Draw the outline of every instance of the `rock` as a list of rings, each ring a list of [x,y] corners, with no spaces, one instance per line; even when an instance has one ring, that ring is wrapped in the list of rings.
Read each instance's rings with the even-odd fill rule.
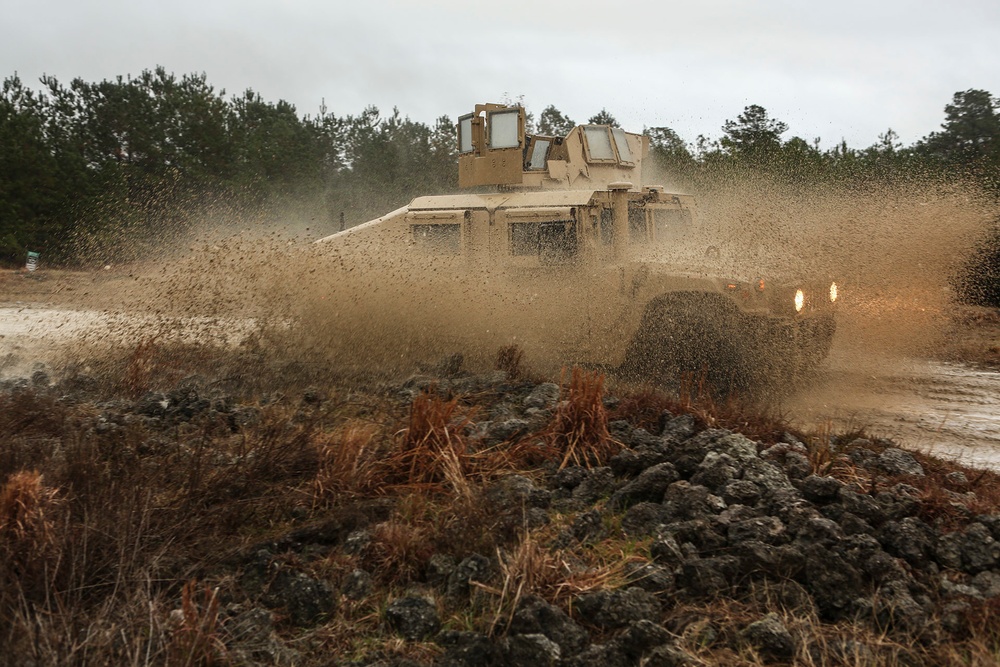
[[[247,608],[239,604],[229,604],[224,611],[224,626],[227,637],[226,646],[229,652],[229,657],[239,664],[262,664],[289,666],[302,663],[302,657],[299,652],[284,646],[275,632],[273,616],[269,610],[258,607]]]
[[[769,613],[763,618],[747,626],[742,633],[744,640],[760,652],[763,656],[779,660],[790,660],[796,653],[796,642],[778,615],[774,613]]]
[[[735,545],[748,540],[754,540],[769,544],[777,544],[785,541],[786,528],[779,518],[768,516],[737,521],[730,524],[727,535],[730,545]]]
[[[935,536],[933,530],[922,521],[914,517],[908,517],[898,521],[888,521],[879,531],[877,537],[887,552],[904,559],[915,567],[921,567],[930,557],[934,548]]]
[[[993,571],[983,571],[973,577],[970,582],[972,586],[980,592],[985,598],[992,598],[1000,596],[1000,573]]]
[[[492,421],[486,431],[484,438],[485,444],[497,444],[514,440],[515,438],[528,432],[530,428],[530,421],[518,418],[511,418],[500,421]]]
[[[810,501],[819,504],[827,504],[837,500],[843,483],[834,478],[814,475],[810,475],[802,480],[800,487],[803,496]]]
[[[706,519],[696,519],[688,521],[667,524],[661,528],[660,533],[672,535],[683,547],[686,543],[693,545],[698,553],[715,553],[727,546],[727,538],[717,530],[725,528],[716,522]]]
[[[615,480],[614,475],[610,467],[598,467],[590,470],[588,475],[573,491],[573,498],[586,504],[592,504],[602,497],[610,495],[615,490]]]
[[[783,492],[798,493],[791,483],[788,477],[779,467],[755,457],[742,462],[744,467],[742,479],[756,483],[762,490],[764,494],[775,494]]]
[[[693,484],[682,480],[669,485],[664,496],[664,505],[675,521],[695,519],[715,515],[725,509],[725,502],[717,496],[713,495],[707,487]]]
[[[697,428],[697,423],[694,417],[690,415],[682,415],[670,419],[663,424],[660,433],[661,437],[672,442],[681,442],[693,436]]]
[[[658,563],[673,567],[677,566],[685,559],[685,555],[679,544],[673,535],[667,534],[662,534],[650,546],[650,553],[652,558]]]
[[[560,395],[560,389],[558,385],[553,383],[541,383],[535,387],[527,397],[522,401],[525,408],[549,408],[555,405],[559,401]]]
[[[968,478],[963,472],[959,471],[949,472],[945,477],[945,482],[947,486],[956,491],[968,491],[970,484]]]
[[[372,589],[372,577],[366,570],[356,569],[346,575],[341,586],[341,591],[344,596],[351,600],[360,600],[370,596]]]
[[[714,492],[722,487],[729,481],[742,475],[743,471],[739,463],[727,454],[711,451],[704,456],[691,478],[692,484],[705,486]]]
[[[845,536],[841,526],[836,522],[830,519],[823,517],[814,517],[804,522],[800,527],[797,533],[797,537],[800,542],[811,544],[821,544],[827,546],[840,542]]]
[[[888,518],[886,513],[882,506],[873,498],[869,495],[865,494],[860,494],[846,488],[842,488],[840,494],[840,503],[844,511],[850,512],[858,516],[874,526],[881,526]]]
[[[290,622],[295,626],[306,627],[314,625],[327,617],[337,607],[333,589],[324,582],[310,577],[300,572],[291,572],[283,569],[276,576],[269,586],[265,599],[271,606],[283,608]]]
[[[970,574],[975,574],[995,567],[1000,561],[1000,542],[996,541],[987,527],[980,523],[976,522],[968,525],[963,531],[944,535],[939,539],[935,549],[936,559],[942,566],[953,569],[960,569]]]
[[[641,662],[642,667],[684,667],[703,663],[676,646],[667,644],[655,648],[650,651]]]
[[[655,563],[630,563],[625,566],[625,572],[630,586],[635,586],[655,595],[664,596],[671,594],[675,588],[675,582],[672,569]]]
[[[888,448],[878,455],[876,465],[890,475],[899,475],[924,476],[924,471],[922,467],[911,454],[900,449],[896,448]]]
[[[51,382],[49,374],[45,370],[39,369],[32,372],[30,379],[32,387],[36,389],[46,389],[50,386]]]
[[[615,642],[610,644],[596,644],[589,647],[577,655],[565,660],[561,664],[565,667],[631,667],[631,662]]]
[[[713,598],[728,591],[739,569],[739,560],[733,556],[717,556],[717,557],[689,559],[682,564],[677,573],[677,584],[685,590],[691,597],[704,597]]]
[[[165,395],[160,393],[147,392],[136,401],[132,409],[134,413],[150,417],[162,417],[166,415],[167,408],[169,405],[169,401]]]
[[[600,512],[596,510],[590,510],[577,516],[570,528],[570,532],[577,541],[582,542],[589,540],[598,540],[603,538],[607,533],[604,527],[602,518]]]
[[[617,629],[641,620],[653,621],[658,619],[660,611],[659,601],[650,593],[638,587],[631,587],[625,590],[602,590],[584,594],[577,598],[574,607],[575,611],[590,624],[606,630]]]
[[[448,577],[446,588],[446,594],[452,597],[468,596],[471,582],[483,582],[488,579],[491,568],[489,559],[476,553],[461,560]]]
[[[624,531],[628,534],[638,536],[655,534],[659,526],[666,524],[673,520],[669,509],[658,503],[641,502],[627,509],[622,518],[621,524]]]
[[[646,469],[636,478],[627,483],[616,491],[610,498],[609,506],[613,508],[625,508],[642,501],[657,502],[662,500],[667,489],[670,485],[678,480],[678,475],[674,466],[668,462],[663,462]]]
[[[639,475],[648,468],[667,461],[667,455],[662,451],[648,447],[642,447],[635,449],[623,449],[609,460],[609,465],[617,477],[630,477]]]
[[[503,664],[501,648],[490,640],[488,636],[476,632],[458,631],[451,630],[440,633],[435,642],[446,649],[445,653],[436,664],[436,667],[491,667]]]
[[[761,497],[761,490],[759,486],[753,482],[746,480],[729,480],[719,491],[724,502],[729,505],[738,504],[750,507],[754,506]]]
[[[804,545],[802,549],[805,560],[804,576],[802,580],[806,588],[812,595],[822,615],[829,619],[839,619],[850,613],[853,601],[862,595],[862,578],[859,572],[841,556],[817,544]]]
[[[509,667],[553,667],[559,663],[562,653],[559,645],[540,633],[533,634],[515,634],[505,639],[502,644],[502,649],[505,663]]]
[[[784,457],[783,465],[787,473],[789,478],[794,480],[803,479],[812,474],[812,464],[806,454],[795,452],[790,452]]]
[[[437,609],[433,603],[423,597],[410,596],[394,599],[387,607],[385,611],[385,619],[394,632],[411,641],[419,641],[437,633],[441,624]]]
[[[740,571],[745,574],[763,574],[771,578],[783,579],[796,576],[805,568],[805,557],[799,547],[792,545],[773,546],[756,540],[749,540],[739,544],[736,548],[736,554],[740,560]]]
[[[909,576],[899,559],[895,558],[884,551],[879,550],[861,561],[860,566],[861,571],[868,575],[875,584],[882,584],[889,581],[904,580]]]
[[[551,492],[545,489],[538,488],[531,479],[519,474],[511,474],[503,477],[488,488],[486,492],[488,500],[498,508],[517,507],[537,507],[544,508],[548,507],[551,501]]]
[[[558,645],[563,658],[576,654],[585,646],[589,639],[588,633],[559,608],[535,596],[529,596],[521,600],[512,618],[509,631],[513,634],[541,634]]]
[[[442,590],[447,586],[450,579],[454,573],[457,565],[456,560],[451,556],[440,553],[435,553],[430,556],[425,571],[425,578],[428,584]]]
[[[890,627],[897,628],[910,632],[916,632],[922,629],[928,622],[928,616],[921,606],[914,600],[904,581],[891,581],[880,588],[876,596],[875,612],[877,618],[883,627]]]
[[[552,478],[552,482],[555,487],[572,491],[590,476],[590,471],[584,467],[575,465],[573,466],[568,466],[558,471]]]
[[[621,635],[616,638],[616,643],[633,663],[638,662],[643,656],[654,648],[669,643],[672,637],[668,631],[653,621],[643,619],[630,624]]]

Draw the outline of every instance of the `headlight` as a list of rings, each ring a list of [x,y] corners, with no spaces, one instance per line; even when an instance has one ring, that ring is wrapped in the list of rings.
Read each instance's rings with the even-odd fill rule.
[[[796,312],[801,312],[804,306],[804,301],[805,299],[803,290],[799,289],[795,292],[794,303]]]
[[[836,301],[838,297],[838,287],[836,283],[832,282],[829,289],[829,298],[831,303]]]

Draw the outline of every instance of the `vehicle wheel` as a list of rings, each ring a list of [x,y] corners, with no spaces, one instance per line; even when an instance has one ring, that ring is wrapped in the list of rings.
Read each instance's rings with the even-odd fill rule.
[[[628,345],[621,372],[635,379],[677,389],[685,376],[696,382],[704,380],[714,393],[727,393],[736,389],[744,389],[753,383],[753,369],[747,362],[746,332],[741,330],[740,315],[714,295],[697,293],[667,294],[648,304],[638,329]]]

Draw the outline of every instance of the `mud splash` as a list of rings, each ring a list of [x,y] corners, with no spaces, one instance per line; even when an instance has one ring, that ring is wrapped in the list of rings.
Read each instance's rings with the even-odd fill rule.
[[[527,363],[540,374],[557,374],[562,366],[574,363],[573,343],[581,337],[580,310],[614,308],[613,298],[579,273],[536,273],[517,280],[493,267],[468,268],[445,260],[419,261],[390,239],[316,246],[299,237],[206,233],[185,248],[166,248],[162,261],[122,270],[119,279],[95,283],[84,293],[63,293],[53,303],[88,309],[74,312],[33,308],[3,311],[0,359],[14,355],[28,362],[46,358],[45,347],[57,344],[71,356],[77,340],[90,351],[103,345],[112,355],[157,335],[232,346],[251,334],[274,359],[405,374],[458,351],[471,369],[489,368],[499,347],[516,343],[524,350]],[[722,269],[741,275],[780,275],[837,281],[841,287],[839,328],[830,362],[815,386],[784,401],[796,420],[806,425],[832,420],[840,424],[894,429],[913,446],[926,446],[991,463],[995,459],[984,453],[998,433],[989,416],[994,404],[980,395],[997,395],[994,374],[914,360],[932,354],[948,320],[950,278],[994,213],[966,191],[923,184],[886,190],[813,189],[792,191],[759,179],[698,192],[704,231],[695,243],[719,247]],[[587,331],[587,336],[612,338],[613,333]]]

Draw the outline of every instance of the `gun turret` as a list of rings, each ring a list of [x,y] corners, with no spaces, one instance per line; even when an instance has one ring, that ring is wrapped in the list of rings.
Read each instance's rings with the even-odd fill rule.
[[[607,189],[610,184],[625,182],[633,184],[635,189],[641,189],[641,162],[649,154],[649,137],[606,125],[578,125],[564,137],[526,134],[526,113],[523,107],[494,104],[476,105],[473,113],[460,117],[458,123],[459,185],[464,188],[493,185],[508,189],[558,189],[581,188]]]

